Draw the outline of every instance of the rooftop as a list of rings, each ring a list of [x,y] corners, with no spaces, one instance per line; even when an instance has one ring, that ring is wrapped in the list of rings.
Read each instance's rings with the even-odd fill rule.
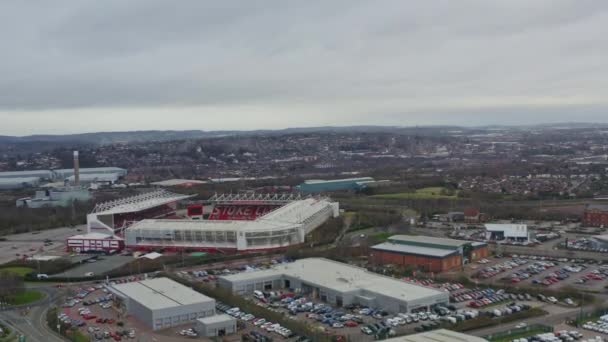
[[[225,314],[220,314],[216,315],[210,316],[200,318],[196,321],[198,321],[204,324],[211,324],[229,322],[236,321],[234,320],[236,319],[229,315]]]
[[[389,241],[404,242],[409,242],[430,244],[441,245],[455,247],[459,247],[470,243],[470,241],[442,238],[426,236],[397,235],[389,237]]]
[[[396,299],[410,301],[430,296],[445,295],[442,291],[404,282],[396,279],[379,275],[358,267],[322,258],[309,258],[297,260],[293,263],[281,264],[267,270],[247,272],[221,277],[230,281],[243,281],[279,275],[285,275],[337,291],[346,292],[365,290],[392,297]]]
[[[406,245],[388,242],[387,242],[372,246],[372,249],[394,252],[399,253],[421,255],[425,256],[440,257],[445,257],[457,253],[457,251],[444,249]]]
[[[311,184],[320,184],[329,183],[350,182],[367,182],[374,181],[374,179],[370,177],[362,177],[358,178],[348,178],[344,179],[326,180],[308,180],[304,181],[304,184],[310,185]]]
[[[91,239],[95,240],[110,239],[114,239],[121,240],[123,239],[119,237],[101,233],[94,232],[92,233],[83,234],[79,235],[75,235],[68,238],[71,239]]]
[[[152,310],[159,309],[169,308],[178,306],[209,302],[214,300],[174,281],[168,278],[156,278],[141,281],[112,285],[111,284],[110,289],[122,294]]]
[[[586,206],[586,210],[592,210],[603,211],[608,212],[608,204],[589,204]]]
[[[487,342],[487,340],[482,338],[457,332],[445,329],[439,329],[437,330],[392,338],[385,340],[385,342]]]
[[[26,177],[31,176],[46,177],[50,177],[52,173],[50,170],[26,170],[24,171],[10,171],[0,172],[0,178],[11,178]]]

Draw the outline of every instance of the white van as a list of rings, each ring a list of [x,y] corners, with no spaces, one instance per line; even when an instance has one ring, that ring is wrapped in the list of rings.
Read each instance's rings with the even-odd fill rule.
[[[265,298],[264,294],[260,291],[259,290],[255,290],[253,293],[254,297],[258,299],[263,299]]]
[[[41,280],[42,279],[47,279],[49,278],[47,274],[37,274],[37,279]]]

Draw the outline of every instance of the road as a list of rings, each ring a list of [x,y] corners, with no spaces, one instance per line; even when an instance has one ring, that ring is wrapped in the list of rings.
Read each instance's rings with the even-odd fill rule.
[[[55,288],[48,286],[43,286],[35,288],[47,294],[46,298],[39,302],[31,305],[27,315],[23,315],[24,307],[12,308],[10,310],[0,311],[0,320],[6,324],[18,334],[26,336],[28,342],[61,342],[66,341],[49,328],[46,322],[46,313],[49,307],[58,300],[58,294]]]
[[[555,326],[565,322],[568,319],[575,319],[580,312],[580,308],[572,308],[574,309],[559,313],[551,313],[547,315],[523,320],[529,325],[534,324],[541,324],[551,326]],[[494,334],[515,328],[515,325],[522,322],[522,320],[517,321],[488,328],[480,329],[466,332],[469,334],[482,337]],[[592,312],[594,308],[588,307],[582,311],[585,312]]]

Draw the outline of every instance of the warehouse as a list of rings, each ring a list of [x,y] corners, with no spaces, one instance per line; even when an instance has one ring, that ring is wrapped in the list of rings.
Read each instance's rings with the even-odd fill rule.
[[[122,168],[114,167],[98,167],[94,168],[80,168],[79,171],[80,176],[91,174],[116,174],[120,177],[123,177],[127,175],[127,170]],[[71,176],[74,176],[75,172],[73,168],[68,169],[61,169],[53,170],[53,174],[55,179],[62,180],[66,179]]]
[[[27,188],[36,187],[40,184],[40,178],[36,177],[20,177],[18,178],[0,178],[0,190],[10,190]]]
[[[330,180],[307,180],[303,183],[297,186],[296,189],[304,193],[318,193],[334,191],[359,190],[364,189],[370,183],[374,182],[374,179],[370,177],[364,177],[360,178],[354,178]]]
[[[433,307],[440,305],[447,305],[449,300],[449,293],[425,287],[407,283],[396,279],[379,275],[358,267],[322,258],[308,258],[285,264],[280,264],[271,269],[218,277],[218,285],[240,295],[250,295],[255,290],[291,289],[295,291],[332,304],[339,307],[354,304],[370,307],[380,308],[393,313],[404,313],[429,310]]]
[[[486,240],[491,241],[521,242],[528,242],[530,239],[528,231],[526,224],[485,224],[486,232]]]
[[[384,340],[386,342],[487,342],[486,339],[470,335],[449,330],[445,329],[439,329],[437,330],[392,338]]]
[[[109,291],[115,295],[118,306],[127,314],[132,315],[154,330],[162,329],[193,322],[200,318],[207,317],[215,315],[215,300],[203,295],[168,278],[157,278],[134,282],[118,284],[108,286]]]
[[[52,171],[48,170],[27,170],[23,171],[10,171],[0,172],[0,178],[34,178],[46,180],[50,180],[54,177]]]
[[[408,267],[413,266],[423,271],[436,273],[459,269],[466,263],[473,262],[486,257],[489,255],[487,243],[451,239],[420,236],[395,235],[389,238],[387,242],[372,246],[370,256],[371,262],[380,265],[385,265],[390,264]]]

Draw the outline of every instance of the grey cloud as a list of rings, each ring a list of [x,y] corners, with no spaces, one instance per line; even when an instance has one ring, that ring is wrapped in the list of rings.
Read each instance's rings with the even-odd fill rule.
[[[188,115],[227,130],[234,124],[212,117],[217,110],[229,116],[256,116],[253,128],[284,126],[292,122],[302,125],[335,124],[419,124],[425,118],[430,124],[458,122],[458,116],[466,115],[469,124],[507,121],[504,113],[514,111],[525,114],[508,116],[526,121],[567,121],[575,111],[577,121],[605,119],[600,115],[608,106],[605,91],[608,87],[608,46],[604,40],[608,27],[608,2],[591,0],[417,1],[178,1],[63,1],[48,3],[0,2],[0,76],[0,117],[7,132],[26,132],[52,128],[28,126],[16,115],[63,118],[58,112],[77,110],[84,116],[108,110],[135,116],[161,108],[175,108],[187,123]],[[157,117],[151,124],[161,128],[176,124]],[[82,129],[64,123],[56,129]],[[301,113],[309,113],[310,121],[302,120]]]

